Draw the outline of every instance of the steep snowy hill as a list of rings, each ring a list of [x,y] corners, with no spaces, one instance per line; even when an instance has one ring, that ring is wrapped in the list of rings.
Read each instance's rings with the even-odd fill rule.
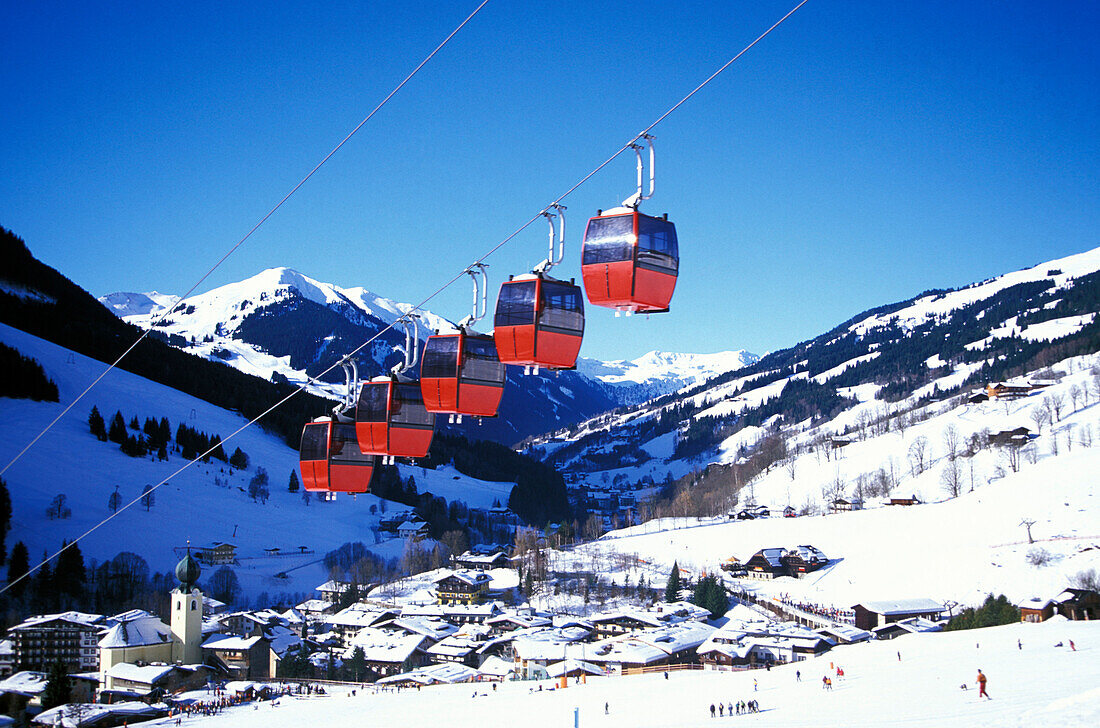
[[[810,341],[764,356],[758,362],[718,375],[704,383],[570,428],[533,442],[544,456],[592,482],[592,470],[603,470],[599,477],[625,474],[634,479],[677,477],[715,462],[734,462],[749,455],[765,434],[779,432],[785,438],[816,427],[818,436],[843,435],[861,420],[885,421],[925,404],[1009,378],[1039,372],[1054,362],[1100,350],[1100,248],[952,291],[937,291],[865,312]]]
[[[244,417],[117,368],[108,374],[84,400],[4,474],[13,502],[12,526],[6,544],[25,541],[32,558],[56,551],[65,539],[73,539],[112,514],[107,503],[116,486],[125,503],[140,497],[144,486],[174,476],[154,493],[154,504],[148,511],[140,504],[123,511],[80,543],[85,559],[105,560],[124,550],[141,554],[157,572],[169,570],[178,559],[172,548],[223,541],[235,544],[242,561],[238,574],[248,594],[309,592],[328,576],[317,562],[325,553],[349,541],[362,541],[385,558],[400,558],[405,545],[402,539],[384,538],[376,543],[373,530],[384,513],[407,509],[370,494],[324,502],[288,492],[289,476],[298,466],[297,452],[257,426],[245,430],[226,444],[228,451],[239,446],[251,459],[251,469],[237,472],[217,460],[184,468],[186,461],[176,452],[165,461],[125,456],[113,442],[101,442],[90,434],[86,418],[94,405],[109,420],[117,410],[125,419],[167,418],[174,433],[180,424],[227,438],[246,423]],[[60,390],[60,403],[0,398],[0,460],[6,464],[103,370],[104,364],[0,323],[0,341],[37,360]],[[403,477],[414,476],[420,491],[480,508],[506,502],[514,484],[477,481],[447,467],[434,471],[400,465]],[[270,475],[270,498],[265,504],[248,498],[247,485],[259,466]],[[62,494],[71,517],[48,518],[46,509]],[[302,556],[266,557],[263,550],[273,547],[293,553],[303,546],[311,553]],[[299,566],[284,579],[273,575]]]

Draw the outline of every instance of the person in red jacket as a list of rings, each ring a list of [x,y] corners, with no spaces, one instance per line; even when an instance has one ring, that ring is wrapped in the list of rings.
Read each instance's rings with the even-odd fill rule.
[[[977,680],[979,687],[979,697],[985,697],[990,700],[991,698],[986,691],[987,677],[979,668],[977,676]]]

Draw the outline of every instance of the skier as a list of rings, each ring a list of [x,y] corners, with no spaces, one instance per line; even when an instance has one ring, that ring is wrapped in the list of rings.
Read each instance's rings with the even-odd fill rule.
[[[756,679],[754,677],[754,682],[753,684],[754,688],[754,692],[758,690],[758,683]]]
[[[724,715],[724,704],[720,702],[718,704],[718,711],[719,717],[723,717]]]
[[[730,716],[734,714],[734,706],[732,702],[728,704],[727,708],[727,712]]]
[[[797,682],[801,682],[801,678],[800,671],[798,670],[796,670],[796,680]]]
[[[710,706],[710,713],[712,718],[716,717],[715,716],[715,705],[712,703]]]
[[[1020,650],[1022,650],[1022,643],[1020,639],[1017,640],[1018,648]]]
[[[607,702],[605,702],[605,715],[609,714],[609,703]]]
[[[990,700],[991,698],[986,691],[987,678],[979,667],[977,676],[977,680],[979,687],[979,698],[983,696]]]
[[[1069,645],[1071,649],[1071,651],[1076,651],[1075,645],[1073,640],[1069,640]]]

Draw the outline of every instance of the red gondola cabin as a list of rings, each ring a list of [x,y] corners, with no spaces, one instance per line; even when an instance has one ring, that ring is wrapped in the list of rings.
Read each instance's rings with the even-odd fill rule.
[[[375,463],[375,456],[362,453],[357,443],[355,424],[349,423],[322,421],[305,424],[303,430],[300,448],[300,465],[303,486],[306,491],[325,492],[366,493],[369,489]]]
[[[502,285],[498,298],[494,320],[494,337],[499,358],[502,363],[527,366],[531,365],[551,369],[573,369],[582,343],[584,327],[584,309],[580,287],[570,282],[559,281],[544,275],[529,274],[516,277]]]
[[[428,338],[422,356],[420,383],[425,408],[429,412],[489,417],[496,416],[504,388],[506,368],[499,360],[494,339],[488,336],[461,331],[454,334],[435,335]]]
[[[386,380],[367,382],[362,385],[356,409],[356,431],[360,448],[363,453],[399,457],[419,458],[427,455],[433,437],[435,415],[426,410],[419,383]]]
[[[617,208],[590,219],[585,232],[582,251],[582,280],[589,301],[593,304],[623,311],[643,313],[667,311],[676,283],[678,272],[678,248],[675,226],[665,218],[650,217],[630,208]]]

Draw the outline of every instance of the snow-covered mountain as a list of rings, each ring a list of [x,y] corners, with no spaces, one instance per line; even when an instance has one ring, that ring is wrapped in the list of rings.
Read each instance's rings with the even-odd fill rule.
[[[99,300],[128,322],[146,329],[153,325],[173,346],[269,380],[303,384],[314,393],[331,398],[340,398],[344,377],[338,368],[319,382],[308,383],[311,378],[334,365],[343,356],[411,310],[414,306],[381,297],[363,288],[346,289],[324,283],[287,268],[273,268],[238,283],[229,284],[180,302],[177,297],[154,293],[112,293]],[[565,426],[624,404],[632,404],[673,391],[756,360],[747,351],[700,355],[653,352],[631,362],[581,361],[576,372],[523,376],[511,370],[500,418],[477,425],[458,426],[468,435],[508,443]],[[405,341],[400,330],[385,331],[359,359],[361,374],[367,377],[383,373],[401,358],[394,348]],[[454,323],[429,312],[420,312],[419,331],[421,342],[434,331],[454,330]]]
[[[635,404],[687,387],[699,384],[718,375],[756,363],[760,357],[744,350],[702,354],[679,353],[652,351],[632,360],[603,361],[581,357],[576,364],[580,373],[616,388],[626,403]]]
[[[1100,248],[950,291],[930,291],[911,299],[870,310],[805,343],[766,355],[758,361],[670,395],[585,422],[534,442],[546,458],[585,479],[619,477],[630,480],[676,478],[714,463],[734,463],[749,456],[766,435],[777,433],[788,439],[810,431],[818,439],[845,435],[870,421],[888,422],[922,407],[1001,380],[1039,372],[1057,361],[1100,351]]]

